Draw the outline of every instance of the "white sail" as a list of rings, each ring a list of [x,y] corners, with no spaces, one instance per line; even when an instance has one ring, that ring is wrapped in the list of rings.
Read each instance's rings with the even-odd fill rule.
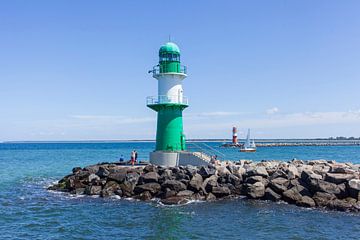
[[[244,148],[250,148],[251,147],[250,138],[250,129],[248,129],[247,137],[244,145]]]
[[[247,137],[245,142],[241,149],[240,148],[240,152],[254,152],[256,151],[256,147],[255,142],[254,140],[250,141],[250,129],[248,129]]]

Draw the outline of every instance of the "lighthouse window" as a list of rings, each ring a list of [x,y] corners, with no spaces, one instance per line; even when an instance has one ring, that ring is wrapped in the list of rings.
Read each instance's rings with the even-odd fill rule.
[[[177,54],[168,53],[164,53],[160,55],[160,61],[180,61],[180,56]]]

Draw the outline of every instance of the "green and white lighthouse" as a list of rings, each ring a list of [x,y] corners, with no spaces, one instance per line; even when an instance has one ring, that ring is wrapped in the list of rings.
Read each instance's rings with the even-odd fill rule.
[[[168,166],[174,166],[178,165],[181,157],[181,153],[186,150],[185,136],[183,130],[183,123],[182,112],[188,105],[188,100],[183,94],[182,82],[187,76],[186,67],[181,65],[180,58],[180,49],[174,42],[168,42],[160,47],[159,54],[159,64],[153,67],[153,70],[149,71],[158,82],[158,95],[149,97],[147,99],[147,106],[157,112],[157,122],[156,145],[155,151],[150,153],[150,161],[152,164]]]

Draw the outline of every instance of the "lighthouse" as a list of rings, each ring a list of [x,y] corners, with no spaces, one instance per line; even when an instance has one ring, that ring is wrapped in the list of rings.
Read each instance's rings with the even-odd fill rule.
[[[187,76],[186,66],[181,65],[180,58],[180,49],[174,42],[168,42],[159,48],[159,63],[149,71],[158,83],[158,95],[156,96],[147,97],[147,106],[157,112],[157,120],[156,143],[155,151],[150,153],[150,162],[153,164],[165,166],[178,166],[182,154],[186,149],[185,137],[183,129],[183,120],[182,113],[184,109],[188,107],[188,100],[183,94],[182,82]]]

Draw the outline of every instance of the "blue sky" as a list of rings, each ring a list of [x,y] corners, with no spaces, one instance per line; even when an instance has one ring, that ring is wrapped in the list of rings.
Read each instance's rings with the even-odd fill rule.
[[[160,45],[166,42],[169,35],[180,46],[182,53],[182,63],[188,67],[188,78],[184,80],[184,94],[189,97],[190,107],[184,111],[185,132],[188,138],[230,138],[232,125],[238,126],[242,138],[247,128],[251,128],[255,138],[297,138],[339,136],[360,136],[360,1],[137,1],[12,1],[0,1],[0,141],[17,140],[74,140],[155,139],[156,113],[146,107],[145,97],[157,93],[157,82],[147,72],[158,60],[157,52]]]

